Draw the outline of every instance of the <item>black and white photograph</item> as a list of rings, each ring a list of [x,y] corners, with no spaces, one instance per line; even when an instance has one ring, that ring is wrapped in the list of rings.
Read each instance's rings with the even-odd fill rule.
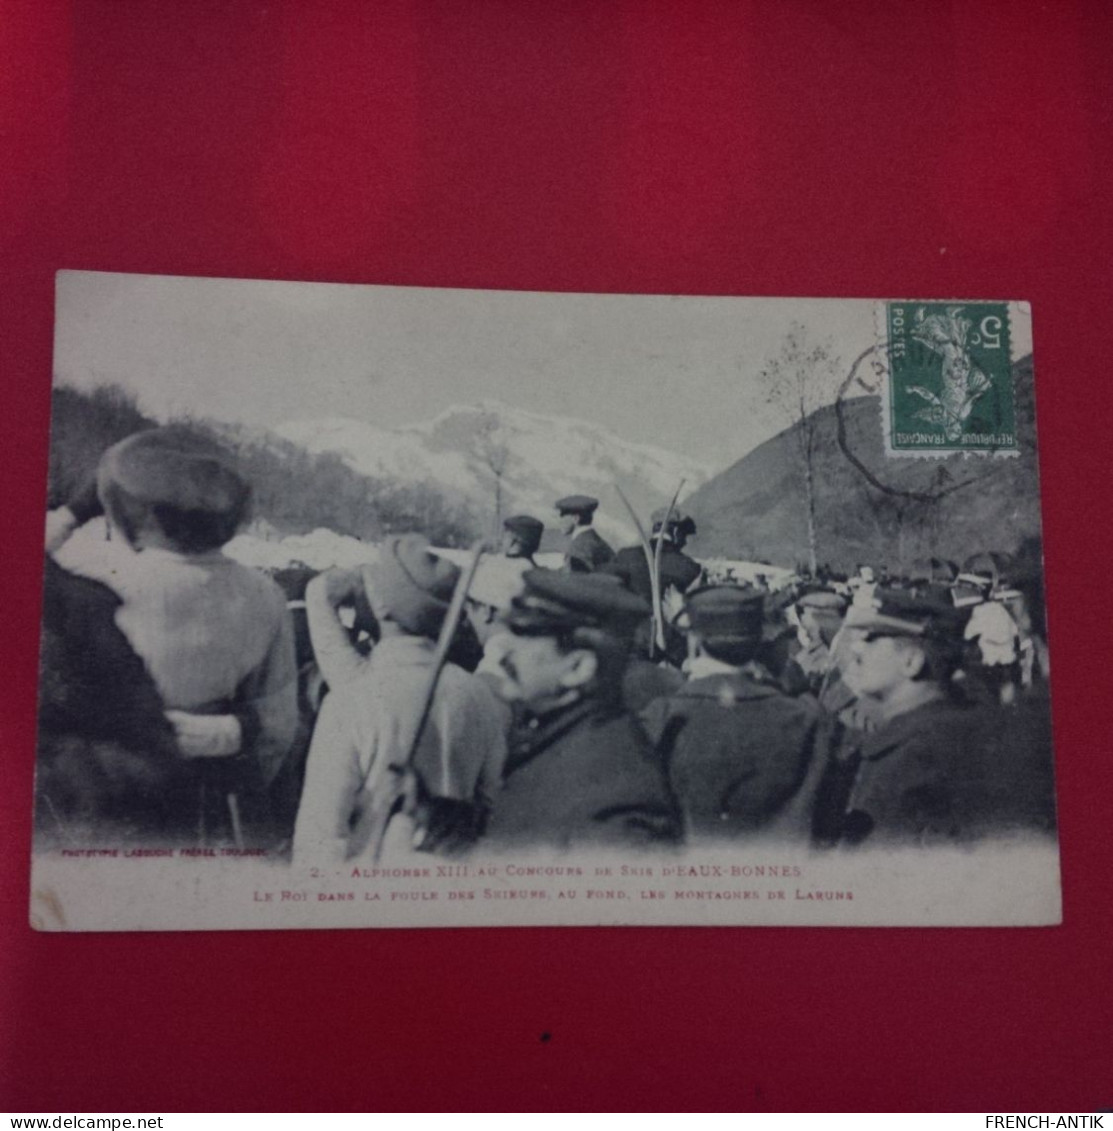
[[[44,931],[523,925],[1033,925],[1059,922],[1060,900],[1030,309],[1021,301],[693,297],[480,291],[71,272],[58,274],[32,872],[31,922]]]

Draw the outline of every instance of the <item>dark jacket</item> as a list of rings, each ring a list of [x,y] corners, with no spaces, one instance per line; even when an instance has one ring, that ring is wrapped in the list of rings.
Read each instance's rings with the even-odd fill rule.
[[[164,715],[162,702],[151,676],[114,620],[120,599],[102,584],[67,572],[48,557],[45,574],[40,672],[39,731],[35,785],[37,842],[42,845],[67,834],[93,840],[117,840],[163,833],[174,817],[182,775],[174,734]]]
[[[842,798],[832,792],[826,802],[838,811],[835,831],[844,843],[904,842],[913,843],[958,842],[1018,829],[1049,832],[1054,828],[1053,778],[1048,720],[1034,709],[1018,711],[940,699],[895,717],[871,733],[857,738],[852,749],[841,758],[846,785]]]
[[[818,748],[821,729],[820,712],[812,699],[791,697],[776,686],[741,672],[710,675],[690,681],[672,695],[651,704],[640,716],[658,752],[683,816],[687,836],[739,836],[762,830],[778,818],[801,789]],[[804,839],[807,820],[794,833]]]
[[[640,547],[627,547],[617,552],[613,560],[602,567],[600,571],[618,576],[627,588],[641,597],[652,607],[652,590],[649,567],[644,550]],[[672,586],[684,593],[702,574],[702,568],[693,560],[666,543],[662,548],[660,563],[661,596]],[[681,667],[687,653],[687,645],[684,633],[671,624],[665,624],[664,629],[665,648],[663,653],[654,645],[651,653],[655,658],[666,660],[675,668]],[[653,624],[646,622],[642,644],[648,645],[653,634]]]
[[[492,846],[520,846],[543,845],[566,849],[584,846],[643,847],[677,842],[680,833],[678,816],[666,782],[643,732],[630,714],[609,712],[590,698],[518,727],[506,765],[504,786],[495,799],[487,837]]]
[[[591,527],[579,532],[570,542],[566,554],[564,568],[571,572],[593,572],[613,559],[615,555],[611,546]]]
[[[629,588],[648,602],[652,602],[652,589],[648,564],[644,550],[640,545],[619,550],[610,563],[605,566],[605,571],[618,574]],[[683,593],[702,575],[702,567],[691,558],[674,547],[667,544],[662,547],[660,562],[660,578],[662,595],[671,586]]]

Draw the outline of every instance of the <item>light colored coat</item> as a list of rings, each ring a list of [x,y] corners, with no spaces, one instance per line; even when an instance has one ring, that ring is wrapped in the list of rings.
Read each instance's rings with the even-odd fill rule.
[[[294,862],[337,863],[355,858],[369,850],[370,820],[379,791],[395,785],[390,766],[404,766],[418,725],[435,650],[433,642],[417,636],[387,637],[375,646],[358,675],[328,695],[319,714],[310,749],[294,838]],[[440,673],[428,722],[413,762],[427,790],[437,797],[489,805],[498,785],[506,755],[505,714],[486,682],[450,663]]]

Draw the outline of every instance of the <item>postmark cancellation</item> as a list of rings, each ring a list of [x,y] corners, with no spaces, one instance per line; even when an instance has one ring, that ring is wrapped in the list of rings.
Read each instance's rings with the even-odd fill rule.
[[[901,301],[884,303],[879,312],[879,343],[888,362],[886,379],[882,383],[882,416],[887,456],[942,458],[956,453],[996,456],[1019,455],[1012,363],[1012,328],[1010,305],[1004,302],[929,302]]]

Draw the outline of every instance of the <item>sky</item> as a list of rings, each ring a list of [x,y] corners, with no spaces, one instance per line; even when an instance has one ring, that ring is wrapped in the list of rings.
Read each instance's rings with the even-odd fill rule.
[[[875,340],[875,301],[856,299],[803,299],[553,294],[62,272],[58,276],[54,376],[59,382],[85,389],[115,383],[136,394],[141,408],[159,419],[188,414],[269,427],[288,421],[335,417],[363,420],[388,428],[425,421],[451,406],[495,399],[528,411],[582,418],[603,424],[624,439],[657,445],[722,470],[788,423],[766,404],[755,377],[777,353],[793,322],[804,324],[810,342],[828,341],[843,370]],[[1014,355],[1027,352],[1026,326],[1015,327]]]

